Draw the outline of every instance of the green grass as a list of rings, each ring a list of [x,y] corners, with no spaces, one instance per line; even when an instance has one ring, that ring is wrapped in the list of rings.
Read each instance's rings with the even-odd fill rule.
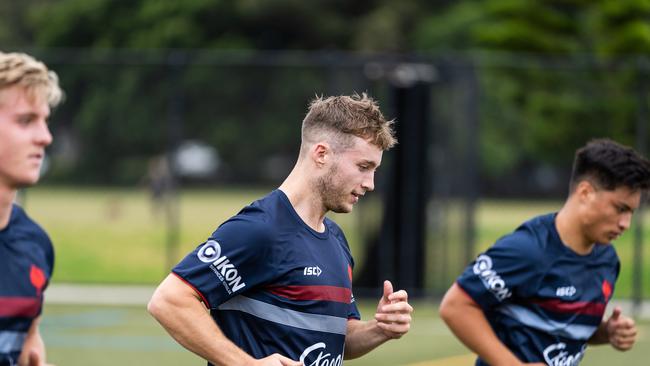
[[[206,365],[203,361],[174,342],[166,333],[146,312],[144,307],[67,306],[50,304],[45,307],[41,329],[47,348],[49,362],[62,366],[102,366],[125,365],[151,366]],[[463,363],[453,363],[445,358],[468,354],[467,350],[456,340],[438,317],[433,301],[418,301],[413,303],[415,309],[411,331],[400,340],[390,341],[362,358],[344,362],[349,366],[393,366],[418,364],[429,361],[439,360],[431,365],[459,366]],[[630,352],[620,353],[608,346],[590,347],[582,364],[588,366],[609,366],[614,363],[629,366],[643,366],[650,357],[650,322],[639,323],[640,336],[636,347]],[[361,309],[364,320],[372,317],[376,302],[360,301]]]
[[[153,213],[146,191],[110,189],[92,189],[32,188],[27,193],[26,208],[29,214],[47,230],[56,248],[56,265],[53,281],[60,282],[95,283],[140,283],[151,284],[159,282],[170,271],[166,264],[167,252],[167,223],[164,212]],[[180,197],[180,226],[179,240],[180,246],[173,256],[174,264],[199,244],[205,241],[218,225],[238,212],[243,206],[264,195],[267,191],[223,189],[217,191],[194,191],[182,193]],[[357,241],[356,232],[352,229],[354,216],[336,215],[336,220],[348,233],[348,239]]]
[[[153,213],[146,191],[133,189],[88,189],[36,187],[27,191],[26,207],[29,214],[48,231],[56,247],[56,266],[53,282],[147,284],[157,284],[169,271],[167,243],[166,219],[163,212]],[[267,190],[221,189],[184,191],[179,199],[180,247],[171,255],[173,264],[205,240],[220,223],[236,213],[245,205],[267,193]],[[438,248],[431,245],[427,251],[427,288],[443,292],[460,272],[467,262],[461,256],[464,243],[462,228],[462,209],[451,203],[446,211],[444,227],[448,231],[443,238],[439,229],[429,228],[429,238],[437,237]],[[481,201],[476,212],[477,234],[475,254],[486,248],[501,236],[511,231],[522,222],[536,215],[557,210],[562,202]],[[348,238],[358,269],[363,265],[363,235],[378,228],[380,213],[378,196],[371,195],[351,214],[333,215],[334,220],[342,227]],[[623,264],[616,291],[616,297],[629,297],[631,293],[632,265],[632,229],[617,241],[616,246]],[[644,295],[650,295],[650,251],[646,249],[643,260]],[[650,216],[646,215],[645,237],[650,239]]]

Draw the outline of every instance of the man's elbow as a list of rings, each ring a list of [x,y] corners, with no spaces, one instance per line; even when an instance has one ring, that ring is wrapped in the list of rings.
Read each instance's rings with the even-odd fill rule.
[[[147,305],[147,311],[156,319],[157,319],[159,322],[166,312],[167,313],[171,305],[162,289],[158,287],[152,296]]]
[[[459,302],[457,285],[454,284],[447,292],[443,298],[440,304],[439,309],[439,316],[444,322],[448,324],[457,314],[462,305]]]
[[[442,320],[446,323],[450,322],[449,321],[453,316],[453,308],[449,303],[449,301],[445,301],[446,297],[441,301],[439,308],[439,315]]]

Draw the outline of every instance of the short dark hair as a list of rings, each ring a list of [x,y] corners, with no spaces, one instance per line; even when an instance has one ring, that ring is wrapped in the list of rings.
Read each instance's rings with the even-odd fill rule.
[[[592,140],[586,145],[576,151],[569,190],[573,192],[578,184],[585,179],[600,188],[612,191],[623,186],[633,190],[647,190],[650,186],[650,162],[633,149],[606,138]]]

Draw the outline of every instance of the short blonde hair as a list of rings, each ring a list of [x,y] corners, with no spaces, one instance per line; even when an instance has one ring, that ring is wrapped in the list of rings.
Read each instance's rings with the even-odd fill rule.
[[[394,146],[397,142],[392,128],[395,121],[386,119],[381,112],[377,103],[365,93],[355,94],[351,96],[316,97],[310,104],[308,112],[302,123],[302,138],[303,144],[316,142],[320,138],[329,137],[329,140],[340,148],[350,147],[352,143],[352,136],[363,138],[383,150],[387,150]]]
[[[63,93],[60,87],[56,73],[48,69],[45,64],[24,53],[6,53],[0,52],[0,90],[14,86],[18,86],[24,89],[31,100],[43,98],[52,108],[57,105],[63,100]]]

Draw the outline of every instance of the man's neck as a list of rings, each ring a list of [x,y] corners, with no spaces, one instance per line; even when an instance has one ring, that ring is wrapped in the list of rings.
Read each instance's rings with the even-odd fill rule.
[[[585,237],[582,228],[579,216],[573,207],[568,203],[566,203],[556,216],[555,225],[561,240],[563,244],[575,252],[580,255],[587,255],[591,252],[595,244]]]
[[[279,189],[285,193],[294,209],[300,218],[311,228],[318,232],[323,232],[325,229],[323,221],[326,213],[321,199],[312,188],[307,174],[302,173],[299,169],[299,167],[295,167],[279,188]]]
[[[12,205],[15,199],[17,190],[6,187],[0,186],[0,230],[4,229],[8,225],[10,218],[12,209]]]

